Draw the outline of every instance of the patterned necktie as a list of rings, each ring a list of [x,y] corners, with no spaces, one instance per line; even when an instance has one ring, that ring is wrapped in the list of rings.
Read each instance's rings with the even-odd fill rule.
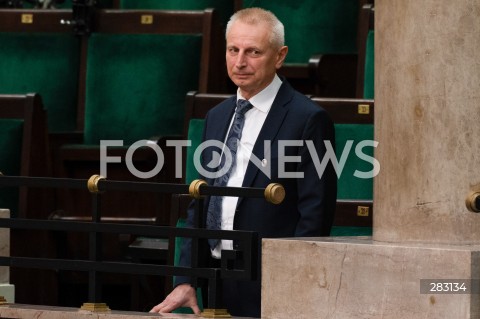
[[[216,178],[213,185],[216,186],[226,186],[230,175],[236,165],[236,158],[237,148],[240,141],[245,120],[245,113],[253,107],[247,100],[239,99],[237,103],[234,119],[226,140],[226,145],[230,150],[232,157],[232,162],[226,173]],[[208,208],[207,219],[207,229],[217,230],[221,229],[222,209],[222,196],[211,196]],[[218,239],[208,239],[210,247],[213,250],[221,240]],[[225,156],[222,154],[220,167],[222,167],[225,162]]]

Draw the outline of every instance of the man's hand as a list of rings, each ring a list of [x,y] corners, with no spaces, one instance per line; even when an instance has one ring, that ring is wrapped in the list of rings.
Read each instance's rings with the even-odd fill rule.
[[[194,288],[189,284],[181,284],[176,287],[165,299],[165,300],[156,306],[151,309],[150,312],[163,313],[169,313],[174,310],[180,307],[190,307],[197,316],[201,313],[197,303],[196,292]]]

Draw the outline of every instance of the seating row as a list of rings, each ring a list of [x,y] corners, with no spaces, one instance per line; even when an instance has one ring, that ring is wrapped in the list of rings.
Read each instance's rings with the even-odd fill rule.
[[[90,109],[88,102],[89,91],[85,82],[96,70],[85,72],[91,66],[88,53],[102,51],[101,42],[105,41],[106,34],[121,33],[125,30],[129,33],[169,33],[173,32],[160,23],[165,19],[160,15],[149,25],[148,13],[143,10],[144,23],[140,24],[140,14],[123,15],[122,22],[112,26],[112,16],[121,17],[115,9],[116,14],[94,14],[90,19],[88,14],[76,15],[67,10],[0,10],[0,34],[4,37],[1,42],[7,44],[1,53],[5,66],[4,70],[16,70],[16,72],[4,72],[0,74],[9,85],[2,88],[0,93],[16,93],[39,92],[43,97],[49,112],[49,127],[53,132],[84,128],[84,111]],[[307,94],[335,97],[355,97],[355,76],[357,65],[355,39],[357,27],[357,0],[346,3],[327,1],[321,5],[314,1],[306,7],[296,8],[298,19],[291,19],[290,7],[265,1],[247,2],[235,1],[235,7],[258,5],[272,10],[284,19],[287,26],[287,43],[290,47],[287,64],[281,72],[294,82],[298,79],[309,82],[309,86],[301,84],[297,87]],[[207,38],[203,43],[208,51],[203,50],[201,56],[208,61],[215,61],[214,65],[207,65],[201,60],[202,71],[194,62],[200,61],[198,55],[185,64],[192,69],[182,72],[194,74],[200,71],[203,77],[209,77],[209,82],[196,84],[189,88],[205,92],[220,93],[228,89],[228,82],[219,63],[223,58],[222,39],[217,42]],[[232,13],[217,1],[203,1],[196,4],[173,1],[144,1],[134,2],[124,1],[123,7],[136,9],[148,7],[157,9],[196,8],[210,4],[221,9],[215,11]],[[108,53],[112,57],[137,54],[140,61],[145,53],[140,45],[135,52],[136,43],[125,42],[124,47],[130,47],[129,52],[113,46]],[[94,37],[91,41],[72,36],[73,30],[77,30],[91,19],[92,23],[89,32],[93,32]],[[193,24],[188,18],[177,16],[171,26]],[[218,19],[211,22],[211,28],[220,28]],[[44,75],[47,71],[52,77],[52,81],[44,81]],[[95,88],[101,92],[109,87],[103,84]],[[176,50],[187,56],[185,48],[180,47]],[[149,70],[153,78],[155,65],[151,65]],[[309,68],[308,60],[316,55],[321,57],[314,58]],[[192,47],[189,51],[194,52],[200,56],[199,52]],[[112,10],[94,10],[93,13]],[[168,62],[181,62],[182,58],[177,57],[177,61]],[[318,41],[311,40],[320,35]],[[13,53],[18,59],[11,58]],[[328,13],[334,11],[337,16]],[[141,74],[141,68],[136,71]]]
[[[305,63],[313,54],[356,53],[356,46],[358,10],[365,3],[371,1],[361,0],[345,0],[340,2],[333,0],[314,1],[310,0],[304,1],[300,4],[280,1],[258,0],[133,0],[116,0],[82,1],[78,0],[57,1],[51,0],[49,1],[40,1],[36,7],[42,8],[47,7],[64,9],[92,4],[100,8],[135,10],[203,10],[207,8],[215,8],[219,13],[220,19],[224,24],[231,14],[240,9],[248,7],[261,7],[269,10],[276,14],[285,25],[287,30],[286,41],[291,47],[291,53],[286,62],[299,63]],[[32,8],[32,4],[24,3],[23,7]]]

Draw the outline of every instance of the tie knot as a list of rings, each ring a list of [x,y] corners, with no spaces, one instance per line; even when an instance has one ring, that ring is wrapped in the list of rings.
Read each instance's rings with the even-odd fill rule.
[[[243,115],[254,106],[248,101],[243,99],[239,99],[237,102],[237,108],[235,112],[240,114]]]

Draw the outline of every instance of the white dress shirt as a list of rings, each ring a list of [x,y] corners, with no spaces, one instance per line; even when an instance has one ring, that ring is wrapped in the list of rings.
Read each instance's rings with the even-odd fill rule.
[[[241,187],[253,148],[270,109],[282,83],[279,77],[276,74],[273,81],[263,90],[251,98],[249,101],[254,107],[245,114],[245,121],[236,155],[236,166],[232,169],[229,179],[227,183],[227,187]],[[236,207],[239,197],[225,196],[222,201],[222,214],[221,229],[226,230],[233,230],[233,225]],[[230,240],[222,240],[211,253],[214,258],[221,258],[221,249],[228,250],[233,249],[233,242]],[[237,99],[245,99],[241,95],[239,90],[237,90]],[[231,118],[230,128],[233,122],[233,117]]]

